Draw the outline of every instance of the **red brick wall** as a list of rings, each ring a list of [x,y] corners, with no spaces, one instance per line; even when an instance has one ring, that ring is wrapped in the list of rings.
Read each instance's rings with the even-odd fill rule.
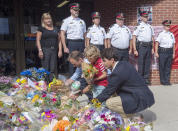
[[[171,19],[173,24],[178,24],[178,0],[94,0],[94,7],[95,11],[99,11],[101,13],[102,17],[101,25],[102,25],[107,28],[114,23],[115,23],[115,16],[116,12],[122,12],[124,13],[126,18],[125,23],[128,26],[136,26],[137,24],[137,7],[144,6],[152,6],[153,10],[153,26],[157,26],[161,25],[162,21],[166,19]],[[152,70],[151,73],[151,81],[152,85],[156,85],[160,84],[159,73],[159,71],[157,70]],[[171,73],[171,83],[174,84],[178,84],[178,69],[173,69]]]
[[[151,80],[151,84],[154,85],[160,85],[160,81],[159,72],[158,70],[153,70],[152,69],[150,78]],[[178,84],[178,69],[172,69],[171,74],[170,82],[173,84]]]
[[[173,24],[178,24],[178,0],[94,0],[94,8],[95,10],[100,12],[102,16],[102,25],[106,27],[108,27],[115,22],[115,16],[116,12],[122,12],[125,14],[126,20],[125,19],[126,25],[133,26],[137,25],[137,7],[144,6],[152,6],[153,10],[153,26],[156,25],[156,26],[161,25],[162,21],[166,19],[171,19]]]

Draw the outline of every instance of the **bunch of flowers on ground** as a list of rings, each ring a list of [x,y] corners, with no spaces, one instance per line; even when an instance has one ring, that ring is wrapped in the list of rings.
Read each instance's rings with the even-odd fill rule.
[[[28,69],[21,72],[20,74],[21,76],[25,76],[31,78],[33,78],[38,81],[42,80],[46,80],[46,77],[51,73],[46,70],[47,69],[41,68],[38,69],[34,67],[29,69]]]

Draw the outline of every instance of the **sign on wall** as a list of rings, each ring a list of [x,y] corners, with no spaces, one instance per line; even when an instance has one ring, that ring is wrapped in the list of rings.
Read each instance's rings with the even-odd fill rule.
[[[137,7],[137,22],[140,23],[141,19],[140,13],[144,11],[147,11],[149,13],[148,16],[148,23],[151,24],[152,24],[152,6],[146,6],[142,7]]]

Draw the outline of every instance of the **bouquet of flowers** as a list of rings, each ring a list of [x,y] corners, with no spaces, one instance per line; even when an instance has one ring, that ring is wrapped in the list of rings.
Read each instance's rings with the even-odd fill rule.
[[[84,78],[85,78],[88,83],[92,83],[93,79],[95,75],[96,73],[97,75],[98,70],[94,67],[93,66],[93,65],[83,62],[82,65],[82,74]]]
[[[1,76],[0,79],[0,90],[6,93],[8,92],[8,91],[11,87],[11,85],[12,77]]]
[[[82,125],[88,125],[84,127],[96,131],[101,130],[99,131],[112,130],[121,130],[123,125],[122,119],[120,115],[114,112],[112,112],[108,109],[104,107],[102,107],[101,103],[99,103],[97,99],[93,99],[92,102],[92,104],[88,105],[83,109],[79,111],[79,113],[74,116],[73,121],[72,129],[80,129]],[[83,126],[82,128],[84,128]]]
[[[56,93],[43,93],[41,97],[43,101],[45,106],[49,108],[49,107],[53,108],[57,108],[56,109],[60,107],[61,103],[61,101],[60,96],[55,94]]]
[[[153,131],[153,127],[152,123],[147,124],[143,122],[135,121],[130,121],[126,128],[124,129],[127,131]]]
[[[52,82],[50,82],[48,86],[48,90],[49,92],[62,93],[66,93],[70,90],[65,86],[64,87],[64,82],[61,80],[59,80],[54,77]]]
[[[25,76],[31,78],[33,78],[38,81],[43,80],[47,79],[45,78],[51,73],[49,72],[43,68],[40,68],[38,69],[34,67],[33,68],[27,69],[21,72],[20,74],[21,76]]]

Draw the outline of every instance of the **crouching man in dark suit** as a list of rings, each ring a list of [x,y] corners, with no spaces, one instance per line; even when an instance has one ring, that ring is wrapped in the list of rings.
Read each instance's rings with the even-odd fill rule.
[[[105,66],[107,69],[111,69],[112,71],[111,75],[108,78],[108,85],[103,91],[97,98],[100,102],[102,102],[106,101],[106,105],[109,109],[118,113],[124,118],[126,118],[126,119],[131,116],[131,115],[141,111],[153,105],[155,102],[153,94],[150,89],[149,89],[145,83],[143,78],[142,77],[129,62],[123,61],[118,61],[117,50],[114,48],[107,48],[103,50],[102,55],[103,62]],[[115,97],[112,95],[117,94]]]

